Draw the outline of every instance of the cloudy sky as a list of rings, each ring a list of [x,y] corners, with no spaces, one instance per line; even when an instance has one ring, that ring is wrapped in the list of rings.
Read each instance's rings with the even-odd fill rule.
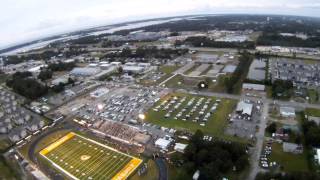
[[[0,14],[0,49],[11,45],[52,35],[95,26],[139,19],[191,14],[197,14],[236,13],[283,14],[313,16],[320,17],[320,0],[0,0],[1,9]]]

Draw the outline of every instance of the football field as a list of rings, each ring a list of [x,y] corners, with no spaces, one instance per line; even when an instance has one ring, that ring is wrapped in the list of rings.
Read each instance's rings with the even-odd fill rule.
[[[106,179],[119,180],[126,179],[130,174],[134,172],[137,167],[142,163],[142,160],[123,153],[105,145],[72,132],[71,132],[66,135],[60,139],[50,145],[44,149],[40,151],[40,155],[50,162],[53,166],[64,173],[68,176],[73,179],[85,179],[89,180],[98,179]]]

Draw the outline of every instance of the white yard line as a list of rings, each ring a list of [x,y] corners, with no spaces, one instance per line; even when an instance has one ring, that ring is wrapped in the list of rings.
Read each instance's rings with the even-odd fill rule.
[[[46,159],[54,166],[61,171],[70,177],[75,180],[80,180],[74,176],[70,173],[62,168],[51,160],[45,156],[41,154],[41,156],[42,156]]]

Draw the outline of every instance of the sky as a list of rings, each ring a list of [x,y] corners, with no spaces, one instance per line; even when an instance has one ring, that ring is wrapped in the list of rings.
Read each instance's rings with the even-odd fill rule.
[[[1,9],[0,14],[0,49],[20,43],[41,38],[82,29],[115,23],[128,21],[162,17],[197,14],[227,14],[232,13],[255,14],[277,14],[296,15],[320,17],[320,0],[0,0]]]

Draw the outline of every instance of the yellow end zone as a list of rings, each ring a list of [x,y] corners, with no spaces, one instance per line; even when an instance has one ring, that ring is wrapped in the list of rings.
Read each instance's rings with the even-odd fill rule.
[[[75,133],[71,132],[69,133],[58,140],[50,145],[44,149],[40,151],[41,156],[42,155],[45,155],[54,149],[68,140],[75,136]]]
[[[141,159],[133,158],[128,164],[113,177],[112,180],[122,180],[127,179],[130,174],[142,163],[142,160]]]

